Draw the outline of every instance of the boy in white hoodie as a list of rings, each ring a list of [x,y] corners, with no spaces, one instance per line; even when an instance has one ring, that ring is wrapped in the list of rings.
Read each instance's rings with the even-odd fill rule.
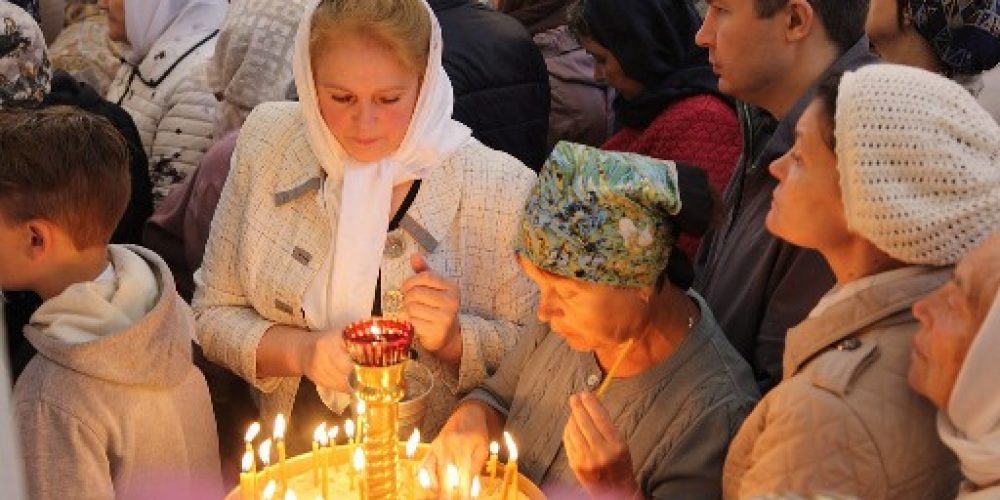
[[[19,427],[29,498],[41,500],[72,498],[220,498],[221,488],[215,423],[207,385],[192,361],[193,316],[176,293],[170,271],[159,257],[144,248],[106,244],[129,199],[128,153],[123,139],[108,121],[67,107],[42,110],[0,113],[0,275],[0,290],[33,290],[45,300],[25,328],[25,335],[38,351],[14,386],[15,419]]]

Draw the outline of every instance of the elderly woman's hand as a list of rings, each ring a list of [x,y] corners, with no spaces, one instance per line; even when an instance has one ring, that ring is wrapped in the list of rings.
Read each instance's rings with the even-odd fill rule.
[[[614,426],[604,406],[596,396],[589,391],[571,396],[569,402],[571,414],[564,431],[563,440],[569,463],[581,485],[592,495],[608,498],[617,497],[632,498],[639,489],[634,477],[630,452],[627,444]]]
[[[328,332],[318,332],[305,338],[298,350],[300,371],[318,386],[331,388],[341,392],[350,392],[347,381],[353,367],[342,336],[342,331],[330,331]]]
[[[423,256],[415,253],[411,258],[411,265],[416,275],[405,281],[401,288],[403,295],[403,311],[405,318],[413,324],[419,341],[423,347],[447,363],[457,367],[462,353],[461,331],[458,317],[460,306],[460,295],[458,285],[430,268]]]
[[[459,472],[459,491],[466,492],[470,490],[472,477],[479,474],[489,457],[488,444],[490,429],[491,413],[496,411],[481,403],[473,401],[462,403],[447,421],[438,436],[432,443],[423,465],[432,477],[432,490],[439,490],[446,479],[446,469],[449,464],[454,464]]]

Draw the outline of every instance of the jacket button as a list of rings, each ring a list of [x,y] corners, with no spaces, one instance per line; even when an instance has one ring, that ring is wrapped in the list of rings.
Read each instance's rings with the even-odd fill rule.
[[[392,234],[387,237],[387,239],[384,251],[384,257],[391,259],[398,259],[403,255],[406,247],[406,244],[401,235],[397,234]]]
[[[835,348],[839,351],[852,351],[858,349],[862,343],[859,339],[855,338],[849,338],[840,342]]]
[[[587,381],[587,385],[592,388],[594,387],[600,382],[601,378],[598,374],[592,374],[588,376]]]
[[[403,294],[398,290],[392,290],[385,292],[382,307],[383,314],[392,314],[397,313],[402,309],[403,303]]]

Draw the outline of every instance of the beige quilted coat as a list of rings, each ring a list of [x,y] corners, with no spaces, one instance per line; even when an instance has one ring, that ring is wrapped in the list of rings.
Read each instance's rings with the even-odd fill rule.
[[[724,469],[724,498],[750,498],[759,494],[804,494],[836,493],[867,500],[894,499],[916,500],[954,498],[960,478],[956,459],[937,437],[934,407],[910,389],[907,380],[912,338],[920,326],[909,311],[913,303],[945,282],[951,275],[950,269],[912,268],[900,271],[837,302],[819,314],[814,314],[788,333],[784,357],[784,380],[759,403],[733,440]]]
[[[300,378],[258,378],[256,372],[256,346],[266,330],[276,324],[307,328],[301,306],[303,293],[316,277],[331,240],[330,226],[318,195],[323,170],[308,143],[298,103],[266,103],[255,108],[244,125],[233,157],[232,169],[219,201],[201,270],[196,275],[197,289],[193,304],[198,325],[198,337],[207,357],[241,376],[260,391],[261,417],[270,422],[279,411],[289,416]],[[513,252],[513,240],[524,202],[534,182],[534,173],[508,154],[494,151],[473,140],[425,178],[413,203],[397,230],[389,234],[381,265],[381,298],[384,311],[399,310],[401,283],[413,274],[408,257],[417,251],[425,254],[431,267],[458,282],[462,299],[460,315],[464,352],[457,375],[427,354],[418,357],[435,374],[436,382],[421,431],[433,437],[462,396],[492,374],[504,354],[511,349],[526,328],[539,328],[534,312],[538,291],[517,267]]]

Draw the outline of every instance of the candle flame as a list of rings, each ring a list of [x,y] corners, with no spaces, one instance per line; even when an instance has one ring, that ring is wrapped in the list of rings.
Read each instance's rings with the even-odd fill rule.
[[[479,475],[473,478],[470,493],[471,498],[478,498],[481,493],[481,485]]]
[[[268,482],[263,491],[263,499],[272,499],[276,491],[277,486],[275,480],[272,479]]]
[[[252,468],[254,464],[254,457],[252,451],[245,451],[243,455],[242,462],[242,469],[244,473],[249,472]]]
[[[491,455],[497,455],[499,452],[500,446],[498,442],[496,441],[492,441],[489,445],[489,451]]]
[[[371,334],[376,337],[377,337],[381,336],[381,332],[382,333],[380,328],[377,324],[373,324],[370,329]]]
[[[355,431],[355,425],[352,420],[348,419],[344,424],[345,434],[349,440],[353,438]]]
[[[448,464],[446,468],[446,486],[449,490],[458,488],[460,480],[459,472],[457,467],[453,464]]]
[[[291,490],[287,490],[285,494],[285,500],[297,500],[297,497],[295,493]]]
[[[363,448],[359,447],[355,449],[353,460],[353,465],[356,471],[362,471],[365,467],[365,454]]]
[[[418,472],[417,479],[422,488],[429,489],[431,485],[431,479],[430,475],[427,470],[421,467]]]
[[[512,437],[506,430],[503,434],[506,444],[508,451],[508,461],[517,461],[518,457],[518,450],[516,445]]]
[[[316,442],[325,446],[327,439],[326,423],[325,422],[318,425],[314,432],[313,438]]]
[[[329,441],[332,445],[336,443],[336,439],[339,433],[339,426],[333,426],[328,432]]]
[[[413,432],[407,442],[406,447],[406,455],[408,459],[413,459],[414,457],[420,441],[420,435],[419,430],[415,428]]]
[[[256,437],[260,431],[261,427],[259,422],[254,422],[249,426],[245,436],[245,441],[248,443],[253,441]]]
[[[275,422],[273,435],[275,440],[282,440],[285,434],[286,422],[285,418],[283,414],[279,413],[276,418]]]
[[[259,448],[259,456],[261,460],[265,466],[269,465],[270,461],[272,442],[271,438],[266,438],[261,444]]]
[[[364,400],[359,400],[356,406],[356,411],[357,415],[364,415],[366,412],[366,404]]]

